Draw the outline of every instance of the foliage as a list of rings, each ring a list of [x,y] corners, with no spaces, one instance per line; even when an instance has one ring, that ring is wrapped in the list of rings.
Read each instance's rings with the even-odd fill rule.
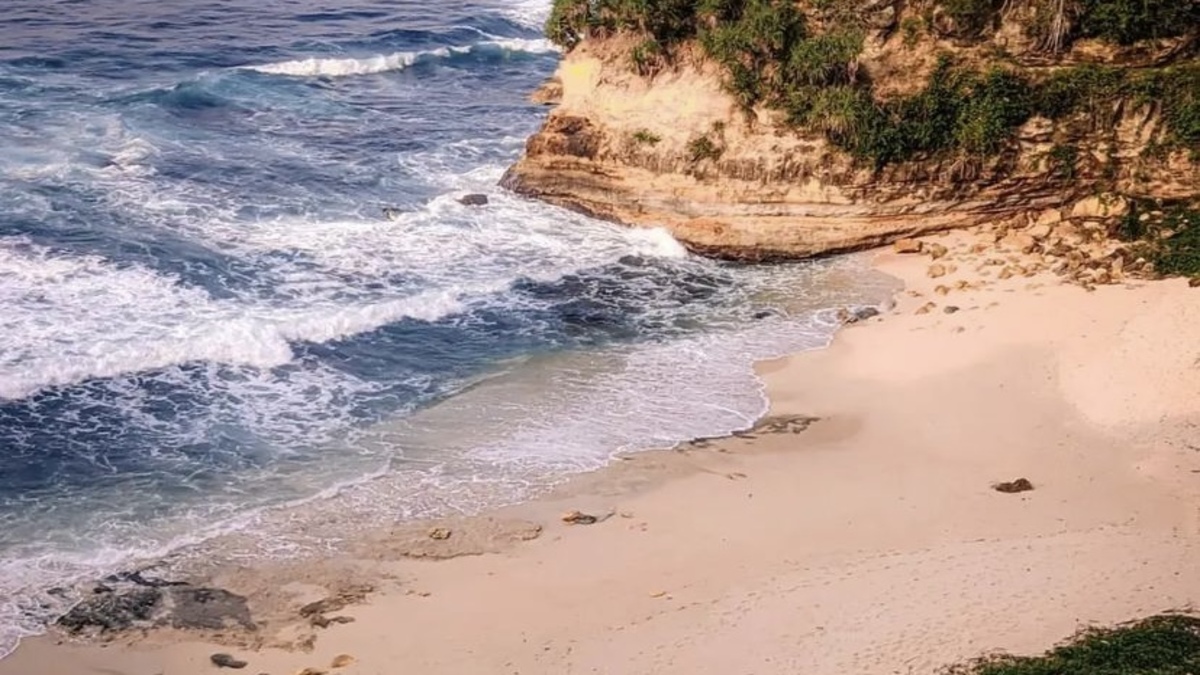
[[[902,40],[904,45],[909,48],[915,47],[920,38],[925,25],[922,20],[915,16],[906,16],[900,23],[900,28],[902,35]]]
[[[1079,155],[1079,150],[1077,146],[1068,144],[1057,144],[1052,146],[1048,154],[1051,174],[1059,178],[1070,180],[1076,177]]]
[[[633,134],[632,138],[636,143],[646,145],[656,145],[662,140],[660,136],[646,129],[640,129]]]
[[[1139,241],[1143,243],[1142,252],[1154,265],[1157,272],[1166,275],[1200,276],[1200,211],[1195,204],[1182,203],[1162,204],[1147,200],[1134,201],[1130,210],[1118,225],[1116,235],[1128,241]]]
[[[1159,615],[1135,623],[1108,629],[1089,629],[1043,655],[1034,657],[996,656],[948,669],[948,675],[1191,675],[1200,671],[1200,619],[1179,615]]]
[[[1200,64],[1135,70],[1093,65],[1063,68],[1034,81],[1005,69],[973,70],[943,58],[920,91],[903,98],[882,102],[875,99],[871,83],[859,72],[858,60],[866,34],[853,19],[815,21],[816,31],[794,0],[555,0],[546,31],[552,40],[570,49],[587,35],[629,34],[641,38],[630,50],[631,66],[647,77],[670,63],[680,44],[698,44],[707,57],[723,67],[726,87],[747,110],[760,105],[784,111],[792,124],[825,135],[831,143],[876,166],[939,155],[985,157],[1003,150],[1018,127],[1036,113],[1057,120],[1076,115],[1088,116],[1097,127],[1111,125],[1121,99],[1160,105],[1167,130],[1166,149],[1182,146],[1200,154]],[[1056,22],[1047,38],[1057,47],[1072,35],[1085,34],[1122,42],[1182,30],[1200,21],[1200,3],[1189,0],[1037,0]],[[1001,0],[937,0],[959,29],[983,31],[1000,10]],[[692,157],[715,158],[721,149],[706,136],[693,141]],[[816,0],[815,7],[821,16],[845,11],[843,0]],[[906,39],[917,40],[922,26],[914,16],[900,22]],[[1063,173],[1074,173],[1064,155],[1054,158]]]
[[[688,151],[690,159],[694,162],[698,162],[707,159],[717,160],[723,153],[723,148],[719,146],[706,134],[692,139],[688,144]]]
[[[1177,36],[1200,23],[1200,4],[1187,0],[1083,0],[1079,24],[1080,34],[1085,37],[1095,37],[1126,45],[1142,40]]]
[[[977,36],[995,20],[1002,4],[997,0],[942,0],[939,6],[954,20],[955,33],[964,37],[972,37]]]
[[[792,102],[791,119],[825,133],[829,140],[859,158],[873,161],[876,166],[954,151],[977,156],[986,156],[997,152],[1016,127],[1028,119],[1032,109],[1030,88],[1020,77],[997,68],[982,74],[956,68],[949,59],[942,59],[922,90],[910,96],[881,104],[876,102],[865,87],[842,86],[817,90],[811,96]]]
[[[1036,112],[1052,119],[1060,119],[1073,114],[1084,114],[1108,126],[1114,111],[1114,101],[1128,98],[1138,105],[1161,104],[1164,120],[1172,142],[1200,153],[1200,64],[1195,63],[1165,68],[1133,71],[1112,67],[1087,65],[1059,70],[1037,87],[1034,105]]]

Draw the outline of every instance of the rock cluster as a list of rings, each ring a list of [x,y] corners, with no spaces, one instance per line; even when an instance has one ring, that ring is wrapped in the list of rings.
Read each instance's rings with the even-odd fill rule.
[[[1049,209],[1021,215],[996,224],[984,225],[979,228],[986,238],[972,247],[970,253],[978,257],[975,271],[982,276],[1002,280],[1018,277],[1031,277],[1044,272],[1054,273],[1065,281],[1090,290],[1099,285],[1122,283],[1133,278],[1152,278],[1155,274],[1154,265],[1143,256],[1141,243],[1121,241],[1112,236],[1120,221],[1129,211],[1129,203],[1120,196],[1106,195],[1081,200],[1068,210]],[[933,262],[926,271],[928,277],[936,279],[955,273],[958,266],[940,259],[947,255],[947,248],[935,242],[901,239],[892,246],[897,253],[929,255]],[[938,285],[934,292],[944,296],[952,290],[948,285]],[[973,259],[965,256],[959,263]],[[963,281],[955,287],[961,289]]]

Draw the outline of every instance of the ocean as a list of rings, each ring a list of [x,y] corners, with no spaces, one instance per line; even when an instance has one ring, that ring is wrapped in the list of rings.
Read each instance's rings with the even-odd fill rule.
[[[166,556],[184,557],[240,531],[244,556],[292,556],[324,550],[357,527],[448,513],[472,512],[536,495],[570,474],[603,466],[616,454],[744,428],[766,409],[752,361],[826,344],[835,329],[832,307],[879,302],[890,288],[855,257],[783,265],[745,266],[692,257],[662,229],[628,229],[504,193],[495,184],[547,112],[526,98],[553,71],[560,55],[541,35],[550,0],[6,0],[0,14],[0,636],[0,656],[70,606],[73,585]],[[457,199],[469,191],[489,194],[487,207],[463,206]]]

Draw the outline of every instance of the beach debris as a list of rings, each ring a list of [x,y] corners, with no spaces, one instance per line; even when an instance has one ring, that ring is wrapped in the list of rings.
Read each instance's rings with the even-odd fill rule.
[[[489,199],[487,195],[483,194],[468,194],[461,197],[458,201],[462,204],[468,206],[483,206],[489,204]]]
[[[938,243],[931,243],[926,249],[933,260],[937,260],[946,256],[949,252],[946,246]]]
[[[894,252],[902,254],[917,253],[921,253],[923,249],[923,243],[919,240],[908,238],[896,240],[893,245]]]
[[[651,598],[660,598],[667,597],[668,592],[664,590],[659,590],[661,591],[656,591],[649,594]]]
[[[819,421],[819,417],[804,415],[776,415],[762,418],[751,430],[758,433],[776,434],[787,433],[797,434],[807,430],[813,423]]]
[[[297,673],[297,675],[328,675],[327,671],[317,668],[307,667]]]
[[[936,263],[927,268],[927,276],[931,278],[939,278],[945,276],[947,273],[947,269],[946,265],[940,263]]]
[[[356,658],[351,655],[347,654],[339,654],[333,658],[330,668],[337,669],[346,667],[356,662]]]
[[[340,615],[330,617],[320,614],[310,616],[310,624],[319,628],[326,628],[332,624],[345,624],[354,622],[355,618],[350,616]]]
[[[916,310],[914,314],[927,314],[937,307],[936,303],[932,302],[927,302]]]
[[[943,308],[944,313],[949,314],[953,314],[961,310],[958,306],[948,305]]]
[[[995,491],[1003,493],[1019,493],[1034,490],[1033,484],[1027,478],[1019,478],[1012,481],[996,483],[992,487]]]
[[[937,285],[934,290],[935,294],[942,295],[948,295],[951,289],[947,286],[943,285]]]
[[[451,538],[452,532],[450,529],[442,527],[436,527],[429,530],[428,535],[430,539],[439,540],[445,540]]]
[[[241,669],[246,667],[248,662],[237,659],[231,655],[226,653],[215,653],[210,656],[210,660],[216,667],[220,668]]]
[[[596,516],[584,513],[577,510],[573,510],[563,514],[561,518],[563,522],[573,525],[588,525],[595,524],[599,520]]]

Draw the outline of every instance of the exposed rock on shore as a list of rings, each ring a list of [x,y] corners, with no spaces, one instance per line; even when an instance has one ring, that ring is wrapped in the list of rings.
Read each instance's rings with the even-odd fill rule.
[[[801,257],[875,246],[934,231],[998,221],[1051,209],[1063,209],[1099,191],[1162,199],[1188,199],[1200,196],[1200,167],[1191,136],[1179,136],[1179,119],[1166,120],[1162,104],[1107,85],[1082,84],[1091,74],[1164,67],[1167,78],[1196,67],[1194,34],[1140,42],[1134,47],[1082,37],[1055,53],[1027,36],[1036,17],[1025,10],[995,10],[982,27],[967,30],[937,3],[868,3],[839,19],[828,13],[838,2],[803,7],[811,25],[808,42],[854,30],[863,42],[850,63],[834,63],[838,81],[869,82],[871,86],[836,84],[846,91],[870,91],[880,106],[920,94],[916,89],[938,79],[935,70],[951,60],[976,73],[1004,72],[1038,87],[1045,101],[1022,108],[1023,122],[990,141],[986,151],[957,148],[916,152],[894,160],[872,148],[849,153],[844,135],[856,132],[854,117],[823,119],[832,128],[817,128],[764,99],[749,108],[731,92],[730,75],[695,43],[682,43],[650,65],[644,64],[646,45],[659,44],[637,31],[592,32],[570,47],[554,79],[538,97],[558,103],[541,130],[529,139],[524,156],[504,177],[503,185],[521,194],[629,225],[664,226],[694,252],[732,259],[765,260]],[[1087,104],[1057,109],[1055,100],[1097,96]]]

